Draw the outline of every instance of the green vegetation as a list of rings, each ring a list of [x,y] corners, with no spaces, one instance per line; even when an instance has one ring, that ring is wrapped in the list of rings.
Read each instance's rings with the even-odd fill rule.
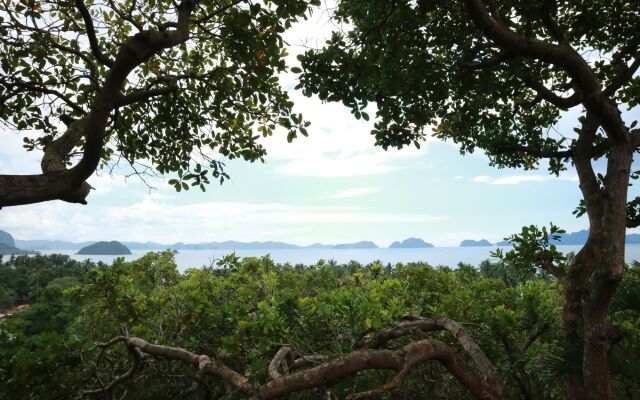
[[[182,349],[204,356],[241,374],[254,389],[269,381],[269,364],[282,348],[293,348],[292,357],[309,356],[309,365],[292,366],[288,376],[328,363],[342,355],[356,354],[364,348],[398,349],[411,343],[441,343],[461,354],[463,363],[473,364],[474,357],[464,351],[464,344],[446,331],[414,328],[383,342],[380,333],[396,332],[408,324],[426,324],[419,318],[455,320],[493,363],[511,397],[559,399],[561,378],[580,363],[562,340],[562,289],[547,273],[522,274],[522,267],[485,262],[478,268],[462,264],[455,270],[443,267],[437,269],[424,264],[390,265],[349,263],[344,265],[321,261],[311,266],[275,264],[268,257],[239,259],[232,255],[218,261],[216,269],[193,269],[179,274],[173,260],[173,252],[151,253],[129,264],[119,259],[110,267],[75,262],[64,256],[16,257],[2,264],[2,281],[32,307],[0,322],[0,398],[23,399],[118,398],[126,391],[131,399],[211,398],[247,399],[247,394],[216,374],[198,374],[197,366],[175,359],[167,349]],[[627,331],[613,350],[614,390],[618,399],[632,399],[639,395],[640,307],[640,266],[631,266],[611,307],[611,317]],[[380,398],[427,398],[460,399],[472,398],[467,389],[444,372],[443,364],[436,359],[412,366],[396,388]],[[331,382],[298,392],[292,390],[288,398],[303,399],[326,396],[342,397],[377,387],[393,376],[393,371],[363,369],[359,374],[346,374]],[[121,345],[117,337],[140,338],[147,342],[168,346],[163,356],[141,357],[136,347]],[[104,392],[100,390],[133,366],[131,375]],[[95,346],[115,339],[110,346]],[[147,347],[141,350],[149,354],[155,349]]]
[[[637,307],[637,268],[624,268],[625,229],[640,226],[640,198],[629,199],[628,187],[640,174],[632,169],[633,156],[640,150],[640,130],[630,110],[640,105],[639,51],[640,2],[591,0],[419,1],[340,0],[330,14],[338,25],[350,27],[334,33],[324,47],[301,54],[300,85],[305,94],[345,104],[356,118],[369,120],[368,105],[377,105],[373,134],[382,148],[420,145],[430,131],[439,139],[456,142],[463,153],[482,149],[495,166],[530,169],[543,165],[555,176],[575,166],[583,198],[574,214],[589,216],[588,241],[573,258],[560,254],[553,244],[564,232],[556,227],[527,227],[511,238],[515,251],[502,255],[502,264],[485,268],[500,279],[485,278],[466,266],[454,272],[418,266],[387,270],[353,268],[339,279],[322,268],[300,269],[270,265],[268,260],[229,261],[223,274],[208,270],[177,274],[168,252],[91,273],[85,286],[66,290],[72,297],[41,296],[61,317],[53,334],[30,326],[31,308],[6,322],[1,360],[8,382],[0,388],[15,397],[31,389],[30,397],[78,396],[81,376],[109,398],[126,385],[130,397],[181,396],[190,393],[222,395],[213,374],[227,381],[231,398],[244,392],[264,399],[308,382],[297,374],[276,378],[295,366],[295,354],[344,355],[345,365],[325,364],[324,381],[310,379],[319,388],[339,380],[340,366],[371,363],[399,374],[386,385],[351,399],[405,389],[405,396],[459,398],[466,396],[450,376],[418,362],[437,353],[441,363],[473,396],[505,400],[516,385],[525,398],[558,396],[559,386],[548,379],[561,377],[565,400],[609,400],[621,393],[637,398],[635,371]],[[282,33],[321,1],[174,1],[84,3],[78,2],[4,2],[0,7],[0,121],[16,129],[36,131],[40,135],[25,138],[25,148],[43,150],[41,175],[0,175],[0,207],[56,200],[85,204],[90,187],[86,181],[100,167],[124,159],[134,168],[141,159],[159,173],[176,173],[169,182],[178,192],[227,178],[222,165],[211,153],[231,159],[261,160],[266,152],[258,140],[281,126],[291,140],[308,127],[278,83],[278,74],[287,71]],[[399,318],[406,310],[427,317],[459,318],[491,360],[449,320],[410,319],[400,337],[416,333],[416,340],[396,352],[354,350],[366,336]],[[363,371],[347,384],[351,392],[389,376]],[[538,321],[552,329],[529,346],[516,345]],[[450,340],[442,331],[457,333],[451,346],[421,337],[417,325]],[[178,361],[196,363],[202,368],[191,388]],[[554,126],[563,115],[576,116],[574,132],[554,132]],[[269,352],[276,354],[270,384],[261,387]],[[3,286],[0,296],[8,304],[20,296],[14,287]],[[529,353],[540,350],[540,362],[556,369],[530,367]],[[100,348],[107,354],[99,357],[89,344],[121,334]],[[475,361],[477,372],[455,356],[462,348]],[[123,374],[127,354],[118,352],[123,342],[130,353],[133,369]],[[179,350],[178,345],[214,357],[217,362]],[[52,285],[53,294],[74,283],[67,279]],[[606,170],[599,174],[593,167],[596,160],[606,159]],[[133,334],[172,346],[151,346]],[[424,271],[413,279],[425,286],[414,291],[412,271]],[[102,386],[117,374],[123,385]],[[149,356],[175,360],[161,365]],[[58,386],[43,389],[48,378]],[[561,305],[551,293],[561,293]]]
[[[104,241],[101,241],[84,247],[79,250],[77,254],[82,255],[130,255],[131,253],[128,247],[117,241],[112,241],[108,242]]]
[[[640,51],[640,1],[478,0],[384,1],[372,0],[339,0],[331,15],[336,25],[351,29],[336,29],[321,49],[311,48],[299,57],[301,64],[298,87],[307,95],[346,105],[356,119],[376,120],[371,133],[382,148],[418,146],[431,134],[440,140],[456,142],[462,154],[481,149],[494,166],[530,170],[543,166],[556,176],[570,167],[576,170],[582,197],[574,214],[588,216],[589,239],[565,270],[557,270],[544,250],[528,260],[550,271],[563,272],[555,277],[564,284],[564,328],[568,342],[581,343],[582,367],[565,380],[566,400],[611,400],[610,351],[617,337],[617,328],[608,320],[607,309],[624,273],[624,239],[626,228],[640,226],[640,197],[629,199],[629,187],[639,176],[631,164],[640,147],[640,130],[637,126],[640,101]],[[574,130],[562,129],[557,125],[561,117],[574,118]],[[603,172],[594,170],[594,161],[606,158],[606,168]]]
[[[37,303],[49,287],[66,288],[70,282],[79,282],[89,269],[95,268],[95,264],[88,262],[78,262],[65,255],[34,255],[32,256],[14,256],[6,257],[0,256],[0,309],[10,309],[19,304],[30,304]]]
[[[262,160],[266,152],[258,138],[270,136],[278,126],[286,131],[290,141],[299,134],[307,135],[306,122],[296,113],[287,93],[280,87],[278,75],[287,70],[282,33],[296,21],[305,17],[310,6],[320,4],[320,0],[232,1],[209,1],[185,0],[180,2],[158,1],[135,3],[110,1],[97,4],[82,1],[3,3],[0,7],[0,121],[14,129],[38,132],[36,137],[25,136],[26,150],[43,150],[42,174],[29,176],[0,174],[0,207],[57,199],[75,203],[85,203],[91,187],[85,181],[99,168],[127,160],[139,173],[149,165],[158,173],[173,175],[168,181],[178,192],[194,187],[205,189],[205,185],[228,178],[222,162],[214,154],[230,159]],[[70,167],[69,153],[80,155]]]

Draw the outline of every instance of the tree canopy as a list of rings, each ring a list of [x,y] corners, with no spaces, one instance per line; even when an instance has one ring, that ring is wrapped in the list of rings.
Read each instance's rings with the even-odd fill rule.
[[[276,127],[285,127],[291,139],[299,133],[306,134],[305,123],[292,109],[293,104],[279,85],[277,75],[286,70],[284,45],[281,34],[319,1],[283,0],[257,2],[240,0],[200,1],[196,0],[139,2],[135,1],[7,1],[0,2],[0,120],[8,128],[40,132],[36,138],[25,138],[25,148],[44,150],[41,176],[0,175],[0,207],[56,199],[84,203],[90,187],[84,182],[97,168],[118,161],[130,164],[134,170],[143,173],[150,167],[161,173],[177,173],[177,178],[171,181],[178,191],[197,185],[203,189],[210,180],[226,178],[220,158],[258,160],[265,156],[265,150],[258,141],[259,137],[271,135]]]
[[[495,165],[507,167],[535,168],[540,158],[551,158],[551,172],[557,173],[578,150],[574,132],[555,132],[552,128],[565,110],[573,108],[585,109],[599,120],[599,125],[609,132],[619,130],[628,135],[635,122],[622,120],[618,108],[624,104],[633,108],[639,103],[640,81],[634,74],[640,66],[638,24],[640,20],[640,4],[630,1],[503,1],[499,2],[463,1],[381,1],[340,1],[332,17],[351,28],[335,32],[323,49],[308,51],[300,57],[303,69],[299,86],[307,95],[316,94],[323,100],[343,102],[357,118],[371,118],[364,110],[370,102],[377,106],[374,134],[379,145],[385,148],[419,144],[431,130],[436,138],[457,142],[463,152],[483,149]],[[595,156],[603,155],[606,146],[604,131],[594,133]]]
[[[568,343],[579,343],[584,366],[565,379],[565,399],[612,399],[609,366],[610,350],[622,333],[608,318],[608,307],[623,274],[625,247],[625,228],[638,226],[640,199],[628,200],[629,179],[638,177],[631,170],[633,157],[640,145],[640,130],[634,117],[640,100],[640,32],[640,3],[636,1],[484,0],[449,1],[445,0],[388,1],[339,1],[332,17],[346,29],[335,32],[322,49],[311,49],[301,56],[300,89],[328,101],[342,101],[357,118],[369,119],[366,109],[371,102],[377,106],[373,133],[377,144],[385,148],[420,144],[427,134],[457,143],[463,153],[483,149],[494,166],[533,169],[545,158],[551,173],[558,174],[570,165],[575,166],[583,198],[575,213],[588,216],[590,234],[587,243],[568,264],[548,241],[559,229],[526,228],[515,238],[516,250],[524,250],[528,260],[555,276],[564,288],[564,328]],[[576,116],[574,132],[560,132],[554,127],[565,111],[573,109]],[[593,160],[606,159],[606,173],[594,170]],[[622,114],[623,108],[634,109],[631,116]]]

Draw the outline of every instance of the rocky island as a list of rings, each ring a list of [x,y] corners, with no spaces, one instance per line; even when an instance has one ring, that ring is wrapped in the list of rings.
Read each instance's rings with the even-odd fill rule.
[[[117,241],[100,241],[82,248],[78,251],[77,255],[128,255],[132,254],[128,247]]]
[[[434,245],[423,240],[418,238],[409,238],[399,242],[397,241],[392,243],[388,248],[429,248],[434,247]]]

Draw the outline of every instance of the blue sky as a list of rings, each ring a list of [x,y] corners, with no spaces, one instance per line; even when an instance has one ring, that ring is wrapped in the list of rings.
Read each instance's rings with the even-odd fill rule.
[[[269,154],[264,163],[227,162],[227,169],[232,179],[222,185],[212,184],[205,193],[195,190],[177,193],[161,178],[152,178],[153,191],[135,178],[126,179],[118,169],[111,176],[103,172],[89,181],[95,187],[86,206],[55,202],[7,208],[0,211],[0,227],[20,239],[104,240],[178,242],[277,240],[300,244],[349,242],[370,239],[382,247],[411,236],[442,246],[457,246],[462,239],[487,239],[493,242],[519,230],[525,224],[547,224],[551,221],[569,231],[587,228],[586,218],[577,219],[571,214],[581,198],[575,172],[571,168],[559,177],[551,177],[543,167],[539,172],[492,168],[481,153],[461,156],[455,145],[430,139],[420,148],[384,151],[373,146],[374,140],[369,133],[374,122],[356,121],[341,104],[325,104],[290,91],[297,108],[311,123],[308,138],[299,138],[289,145],[283,132],[264,141]],[[0,149],[0,172],[5,173],[37,173],[40,158],[38,153],[25,153],[21,147],[22,135],[3,131]],[[300,48],[296,43],[314,44],[322,41],[333,27],[319,14],[312,20],[300,24],[287,34],[292,61]],[[572,132],[576,115],[569,115],[557,126],[561,132]],[[296,78],[287,74],[280,79],[285,87],[292,89]]]

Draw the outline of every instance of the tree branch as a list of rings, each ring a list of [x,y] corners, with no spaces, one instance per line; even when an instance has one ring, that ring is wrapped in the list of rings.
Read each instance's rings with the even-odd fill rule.
[[[568,40],[565,34],[556,21],[552,14],[557,11],[557,0],[544,0],[541,11],[543,24],[549,31],[551,35],[559,44],[568,46],[569,44]]]
[[[178,21],[176,30],[167,31],[144,31],[128,38],[120,47],[116,58],[111,67],[103,85],[98,91],[92,108],[83,120],[82,127],[82,135],[70,135],[66,138],[84,136],[85,140],[83,155],[79,162],[69,170],[57,168],[52,171],[45,171],[40,175],[0,175],[0,207],[25,204],[57,199],[72,202],[86,204],[87,189],[84,183],[96,170],[102,157],[106,128],[112,110],[117,107],[121,91],[131,71],[161,50],[175,46],[184,42],[189,38],[189,22],[192,9],[196,6],[197,0],[183,0],[177,7]],[[82,1],[78,0],[76,3],[81,11],[86,10]],[[85,22],[91,38],[92,21]]]
[[[563,97],[558,95],[553,91],[537,80],[530,76],[523,79],[525,85],[532,89],[544,100],[564,110],[571,108],[580,104],[582,100],[578,92],[574,92],[570,97]]]
[[[270,363],[268,369],[268,376],[271,380],[280,378],[282,376],[280,372],[281,365],[284,364],[286,365],[286,357],[289,356],[293,349],[289,346],[284,346],[279,349],[274,357]]]
[[[594,149],[593,142],[597,131],[600,125],[597,118],[592,111],[587,110],[586,114],[583,120],[578,139],[577,139],[574,153],[572,158],[579,178],[579,186],[585,201],[587,212],[591,226],[598,226],[603,210],[603,194],[592,166],[591,159],[594,153]]]
[[[93,54],[100,63],[109,67],[113,67],[114,62],[101,51],[96,35],[92,17],[90,13],[83,0],[76,0],[75,5],[78,9],[82,16],[85,26],[91,49]]]
[[[497,153],[512,153],[519,152],[536,157],[543,158],[567,158],[572,157],[574,153],[574,149],[560,150],[544,150],[521,145],[510,145],[506,144],[504,145],[500,145],[496,150]]]
[[[511,54],[505,51],[500,51],[494,56],[482,61],[475,62],[471,61],[461,62],[459,63],[462,67],[473,70],[477,70],[489,68],[494,67],[509,59],[513,57]]]
[[[396,375],[389,381],[380,387],[368,391],[352,394],[346,398],[352,400],[381,394],[396,387],[411,368],[432,360],[440,362],[466,389],[478,399],[505,400],[509,398],[500,382],[494,380],[498,377],[493,366],[475,343],[455,321],[445,319],[434,321],[425,318],[407,315],[411,321],[398,324],[405,327],[414,326],[443,329],[449,331],[469,354],[484,378],[479,377],[453,349],[443,342],[433,339],[425,339],[414,341],[396,350],[364,348],[343,355],[333,360],[324,362],[312,368],[291,374],[285,374],[290,366],[301,366],[300,359],[309,360],[313,357],[301,358],[289,364],[287,360],[292,354],[292,347],[284,346],[277,351],[268,368],[269,382],[253,387],[245,376],[229,368],[220,361],[180,348],[151,344],[137,337],[118,336],[105,344],[97,345],[104,349],[118,343],[122,343],[133,352],[138,360],[148,356],[183,362],[198,368],[198,376],[210,375],[218,377],[253,398],[264,400],[276,398],[307,389],[333,385],[342,378],[365,370],[382,369],[397,371]],[[108,386],[85,393],[97,394],[109,390],[131,376],[137,370],[135,364],[128,372],[114,379]],[[381,337],[391,338],[390,330],[386,330],[381,333]],[[281,368],[284,364],[285,375],[281,373]]]
[[[464,0],[471,18],[478,29],[500,49],[522,57],[539,60],[562,68],[570,75],[581,93],[583,105],[598,117],[609,138],[619,143],[627,143],[629,139],[626,127],[615,102],[603,95],[601,84],[594,72],[582,56],[570,46],[552,44],[533,38],[523,37],[510,29],[498,19],[489,14],[482,0]],[[493,15],[497,14],[494,10]]]

